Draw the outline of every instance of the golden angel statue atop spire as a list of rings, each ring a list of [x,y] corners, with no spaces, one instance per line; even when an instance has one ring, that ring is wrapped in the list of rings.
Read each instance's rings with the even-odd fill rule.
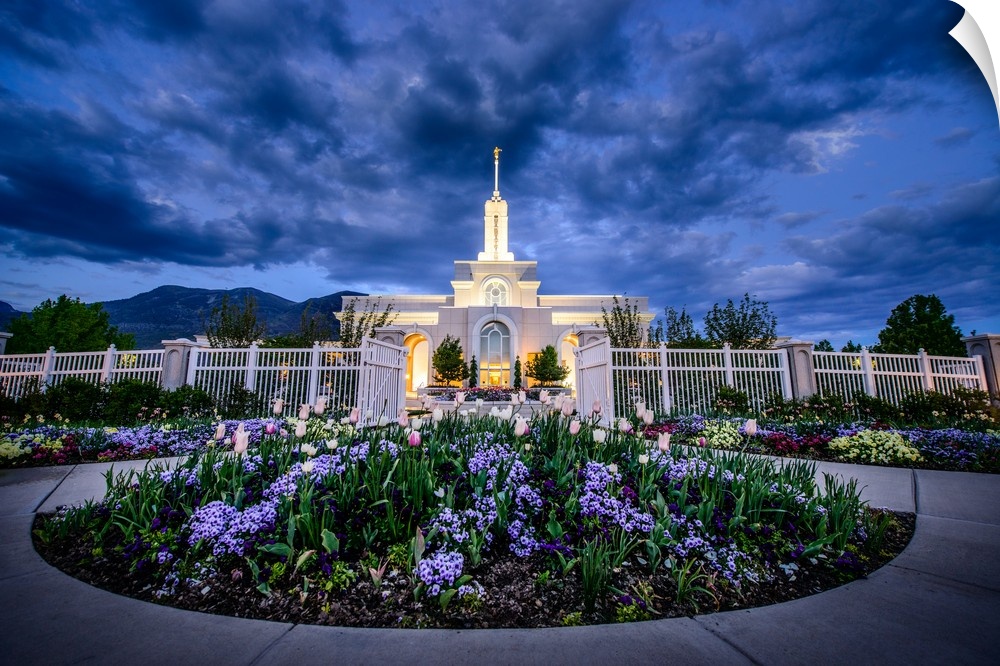
[[[498,161],[500,152],[502,152],[500,148],[499,147],[495,147],[493,152],[495,160]]]

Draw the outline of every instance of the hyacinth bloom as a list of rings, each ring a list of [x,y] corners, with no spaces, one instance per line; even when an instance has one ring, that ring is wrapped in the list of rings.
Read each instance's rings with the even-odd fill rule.
[[[580,433],[581,425],[579,419],[573,419],[569,424],[569,433],[574,436]]]
[[[219,423],[216,429],[214,436],[215,440],[221,440],[225,438],[226,428],[224,423]]]
[[[350,412],[348,419],[349,423],[353,425],[358,423],[360,419],[361,412],[359,407],[353,407]]]
[[[530,431],[530,427],[528,422],[521,418],[517,418],[515,422],[514,431],[515,436],[520,437],[526,435]]]
[[[670,447],[671,434],[667,432],[663,432],[658,434],[657,439],[657,443],[659,448],[661,452],[665,452],[669,451]]]
[[[541,390],[539,394],[539,402],[544,405],[548,404],[550,400],[549,392],[546,390]]]
[[[284,408],[284,400],[279,398],[274,402],[273,409],[273,413],[276,415],[282,415]]]
[[[306,435],[306,421],[300,421],[296,424],[295,431],[295,437],[301,438]]]
[[[412,447],[419,447],[422,441],[420,432],[416,430],[412,430],[409,434],[407,439],[408,443]]]
[[[755,419],[750,419],[746,422],[744,430],[747,436],[752,437],[756,434],[757,430],[757,423]]]
[[[310,410],[310,405],[306,404],[301,404],[298,414],[298,420],[305,420],[309,418]]]
[[[607,431],[599,428],[594,430],[593,435],[594,441],[598,444],[602,444],[606,441],[607,435]]]
[[[455,393],[455,399],[456,405],[462,405],[465,401],[466,397],[466,393],[464,391],[460,391]]]

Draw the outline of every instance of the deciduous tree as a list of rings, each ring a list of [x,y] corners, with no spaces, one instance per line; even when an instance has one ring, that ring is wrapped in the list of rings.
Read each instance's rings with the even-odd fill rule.
[[[468,367],[464,360],[463,350],[459,339],[447,335],[435,351],[432,358],[432,363],[435,370],[435,381],[447,384],[455,382],[460,382],[468,377]]]
[[[7,346],[7,353],[41,353],[54,346],[58,352],[79,352],[105,350],[113,343],[118,349],[134,349],[135,341],[133,335],[119,333],[117,327],[110,324],[110,317],[100,303],[88,304],[82,303],[79,299],[61,295],[54,301],[49,299],[33,309],[30,314],[23,314],[9,323],[9,331],[12,335]]]
[[[569,373],[569,368],[559,364],[557,351],[553,345],[547,345],[540,354],[528,360],[525,375],[535,379],[542,385],[555,384],[565,379]]]
[[[738,307],[729,298],[725,307],[720,308],[718,303],[706,314],[704,324],[706,337],[714,344],[720,346],[725,343],[736,349],[770,349],[776,339],[776,332],[777,319],[769,310],[767,302],[753,299],[746,293]]]
[[[210,346],[214,348],[244,348],[261,339],[265,333],[267,325],[263,322],[258,322],[256,298],[251,294],[245,294],[243,306],[231,303],[228,294],[224,294],[219,306],[213,307],[207,320],[203,322]]]
[[[967,352],[960,329],[954,323],[954,316],[947,313],[944,305],[936,295],[921,295],[917,294],[907,299],[894,308],[886,321],[886,325],[879,334],[879,342],[872,350],[881,353],[906,354],[916,354],[921,347],[929,355],[948,356],[966,356]]]

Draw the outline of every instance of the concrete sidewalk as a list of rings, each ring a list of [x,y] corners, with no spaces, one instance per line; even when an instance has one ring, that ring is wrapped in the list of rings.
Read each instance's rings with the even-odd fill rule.
[[[815,596],[764,608],[634,624],[528,630],[405,630],[333,628],[249,620],[177,610],[113,595],[68,577],[39,559],[31,544],[30,529],[35,512],[104,495],[106,465],[0,471],[0,659],[8,664],[145,663],[284,664],[319,660],[336,663],[487,664],[669,663],[674,664],[832,664],[903,663],[999,664],[1000,655],[1000,476],[881,468],[821,463],[817,471],[857,479],[871,505],[918,513],[915,538],[901,556],[869,578]],[[114,465],[115,470],[144,466],[144,462]]]

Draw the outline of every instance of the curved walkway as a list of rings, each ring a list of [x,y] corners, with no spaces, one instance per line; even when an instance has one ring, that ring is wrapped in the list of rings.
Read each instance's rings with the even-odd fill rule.
[[[871,504],[918,513],[916,532],[910,545],[897,559],[868,578],[801,600],[762,608],[632,624],[527,630],[393,630],[337,628],[250,620],[188,612],[121,597],[86,585],[45,564],[31,547],[30,528],[35,512],[103,495],[105,464],[0,471],[0,662],[11,664],[129,663],[152,664],[288,664],[319,660],[330,663],[493,664],[669,663],[674,664],[913,664],[918,663],[999,664],[1000,652],[1000,476],[869,467],[822,463],[818,471],[857,478]]]

